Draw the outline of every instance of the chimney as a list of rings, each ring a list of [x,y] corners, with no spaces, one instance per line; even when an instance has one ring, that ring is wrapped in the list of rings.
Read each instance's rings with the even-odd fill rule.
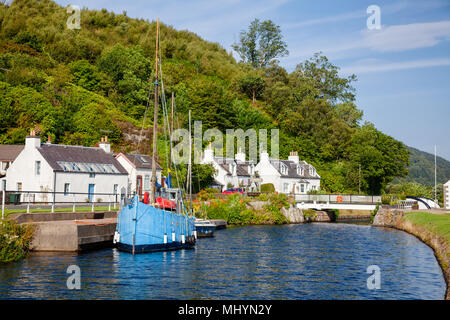
[[[48,136],[47,144],[51,144],[51,138],[49,133]]]
[[[269,155],[266,150],[262,150],[260,154],[260,162],[269,162]]]
[[[235,154],[235,159],[239,161],[245,162],[245,153],[242,152],[241,148],[239,148],[239,150],[237,154]]]
[[[111,148],[110,144],[107,140],[107,136],[101,138],[101,142],[99,143],[99,147],[105,151],[107,153],[111,153]]]
[[[26,137],[25,142],[25,148],[39,148],[41,144],[41,140],[39,136],[36,136],[35,130],[33,129],[30,130],[30,135]]]
[[[203,163],[210,163],[214,161],[214,150],[213,150],[211,142],[209,142],[209,145],[206,150],[205,148],[204,155]]]
[[[289,156],[288,159],[288,160],[293,162],[297,164],[299,164],[299,159],[298,152],[291,151]]]

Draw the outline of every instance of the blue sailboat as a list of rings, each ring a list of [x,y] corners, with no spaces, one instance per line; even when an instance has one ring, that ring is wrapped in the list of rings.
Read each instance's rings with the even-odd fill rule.
[[[194,248],[196,239],[195,218],[189,212],[184,204],[182,197],[182,190],[171,188],[171,182],[170,169],[169,167],[168,188],[164,188],[156,182],[156,168],[158,109],[158,57],[159,35],[159,19],[157,20],[156,53],[156,71],[154,113],[152,169],[151,194],[146,193],[144,199],[140,199],[138,195],[129,200],[125,198],[118,216],[117,225],[113,241],[117,246],[119,250],[135,253],[139,253]]]
[[[124,205],[118,216],[117,227],[114,240],[119,250],[135,253],[141,253],[182,249],[189,249],[194,247],[196,238],[195,223],[195,218],[190,216],[182,202],[177,199],[178,206],[175,210],[158,206],[158,202],[152,205],[139,201],[139,196],[135,196],[130,202]],[[181,196],[181,190],[173,189],[168,189],[172,192],[162,189],[162,194],[174,193]]]

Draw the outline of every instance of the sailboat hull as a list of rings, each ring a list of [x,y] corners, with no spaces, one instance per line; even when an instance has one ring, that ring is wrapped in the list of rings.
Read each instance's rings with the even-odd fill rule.
[[[195,241],[190,243],[186,242],[187,243],[176,242],[164,244],[139,245],[135,246],[134,253],[138,254],[139,253],[146,253],[166,251],[171,251],[183,249],[195,249]],[[121,251],[133,253],[133,246],[128,244],[118,243],[117,248]]]
[[[131,203],[123,207],[118,216],[117,226],[115,238],[115,242],[119,250],[135,253],[140,253],[177,250],[182,249],[192,249],[195,245],[195,239],[194,235],[195,227],[195,218],[186,215],[164,210],[142,203],[135,197]]]

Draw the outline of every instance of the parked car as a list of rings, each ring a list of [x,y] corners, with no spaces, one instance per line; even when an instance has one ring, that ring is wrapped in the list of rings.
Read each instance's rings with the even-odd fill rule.
[[[222,192],[224,194],[242,193],[244,193],[245,192],[243,188],[230,188]]]

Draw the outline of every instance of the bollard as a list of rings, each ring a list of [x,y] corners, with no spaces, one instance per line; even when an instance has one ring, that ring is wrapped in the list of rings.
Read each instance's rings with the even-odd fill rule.
[[[94,212],[95,211],[94,206],[94,202],[92,202],[92,205],[91,212]]]
[[[108,209],[108,211],[111,211],[111,202],[109,202]]]
[[[27,213],[30,213],[30,194],[28,192],[27,196],[28,198],[27,209]]]
[[[54,213],[55,211],[55,207],[54,203],[52,203],[51,212]]]
[[[73,194],[73,212],[75,213],[76,212],[75,199],[75,194]]]

